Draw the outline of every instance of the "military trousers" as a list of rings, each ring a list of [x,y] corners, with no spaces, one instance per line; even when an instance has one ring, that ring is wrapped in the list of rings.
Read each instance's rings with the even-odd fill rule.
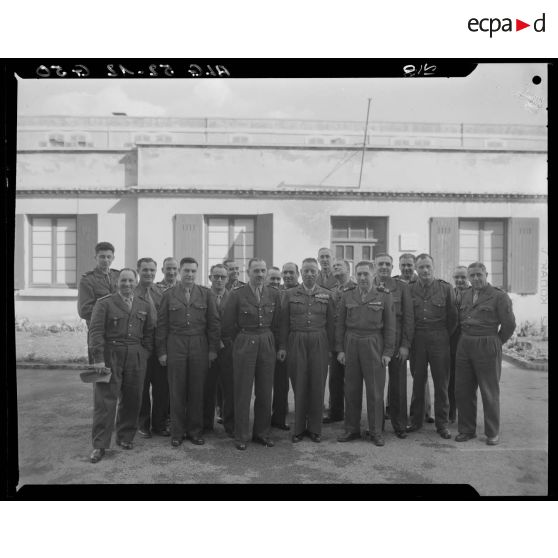
[[[424,406],[425,412],[425,417],[430,417],[432,408],[431,399],[430,388],[427,377],[425,384],[424,400],[425,402]],[[412,379],[414,379],[414,362],[415,358],[411,350],[409,357],[409,367]],[[411,402],[410,415],[412,421],[413,397],[413,393],[411,393]],[[389,406],[389,397],[387,405]]]
[[[234,430],[234,404],[233,381],[232,344],[231,342],[227,346],[220,349],[217,354],[217,358],[211,363],[205,380],[204,389],[203,420],[203,429],[210,430],[214,429],[215,409],[217,402],[217,392],[219,387],[221,394],[220,408],[225,431],[232,433]]]
[[[365,337],[358,336],[348,331],[345,338],[345,430],[350,433],[359,433],[362,409],[363,379],[366,388],[367,412],[370,435],[381,435],[382,431],[384,409],[383,405],[386,371],[381,360],[383,349],[383,339],[382,334],[379,330]]]
[[[155,353],[148,358],[143,389],[142,402],[138,422],[138,427],[143,430],[149,431],[151,428],[156,431],[163,431],[166,427],[167,417],[169,402],[169,390],[167,368],[161,366]]]
[[[450,338],[450,373],[448,387],[449,409],[449,417],[450,421],[456,421],[456,414],[457,406],[456,408],[455,385],[456,357],[457,349],[460,336],[460,329],[458,328]]]
[[[425,413],[425,388],[427,384],[428,365],[429,364],[434,386],[434,397],[435,425],[437,430],[447,429],[448,425],[449,403],[448,392],[450,357],[449,336],[446,329],[426,330],[416,329],[411,351],[413,358],[413,364],[412,368],[414,372],[412,398],[410,412],[412,425],[419,429],[423,425]]]
[[[456,378],[455,382],[458,417],[458,429],[460,433],[469,434],[474,434],[476,430],[477,406],[477,390],[480,389],[483,405],[485,434],[489,437],[499,436],[500,421],[499,383],[501,374],[502,350],[502,343],[497,335],[476,337],[461,334],[457,349],[456,360]]]
[[[388,366],[389,377],[388,388],[388,398],[391,423],[394,431],[397,432],[404,431],[407,425],[407,361],[392,357]]]
[[[268,437],[270,429],[273,381],[276,357],[275,340],[272,331],[259,334],[245,333],[239,333],[234,341],[233,352],[234,408],[234,431],[237,442],[247,443],[250,438],[250,407],[253,388],[255,393],[254,410],[254,420],[252,432],[254,437]]]
[[[326,331],[299,332],[290,332],[288,340],[287,363],[293,387],[295,403],[295,418],[294,435],[301,435],[306,431],[316,434],[321,435],[325,384],[329,360],[329,347]]]
[[[147,353],[140,344],[126,345],[112,346],[105,351],[105,364],[111,368],[112,373],[109,383],[94,382],[94,409],[92,433],[93,448],[109,448],[116,418],[116,441],[132,442],[137,430],[138,416],[140,410],[146,365]]]
[[[184,435],[195,437],[201,436],[203,429],[203,400],[204,384],[208,369],[208,343],[205,335],[193,336],[178,335],[170,333],[167,342],[167,363],[170,398],[170,429],[172,438],[182,439]]]
[[[275,365],[273,388],[272,411],[271,423],[281,425],[286,423],[287,416],[289,411],[288,406],[289,382],[289,376],[287,362],[281,362],[277,361]]]
[[[329,417],[335,420],[343,420],[344,416],[344,390],[345,366],[338,362],[337,358],[338,352],[333,352],[329,368],[329,380],[328,384],[329,390]]]

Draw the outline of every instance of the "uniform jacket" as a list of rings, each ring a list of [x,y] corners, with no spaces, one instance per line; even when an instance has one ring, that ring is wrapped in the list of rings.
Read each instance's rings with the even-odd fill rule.
[[[247,284],[237,279],[233,282],[232,282],[229,280],[227,280],[227,282],[225,285],[226,290],[231,291],[233,291],[231,290],[240,286],[245,286],[243,285]]]
[[[514,331],[516,324],[511,301],[506,292],[489,284],[479,293],[477,301],[473,305],[473,288],[466,290],[461,298],[459,310],[459,319],[462,333],[473,336],[488,336],[497,334],[503,344],[510,338]]]
[[[262,287],[261,299],[259,303],[249,284],[232,289],[224,311],[222,333],[223,342],[233,341],[239,333],[243,331],[255,333],[271,330],[277,342],[279,336],[280,304],[280,295],[278,290],[267,286]]]
[[[392,356],[395,349],[395,340],[396,324],[395,311],[391,293],[378,291],[373,284],[363,302],[359,289],[355,288],[344,293],[342,297],[338,308],[335,331],[335,352],[344,352],[345,334],[349,332],[364,337],[378,331],[382,332],[384,343],[383,356]]]
[[[384,291],[391,293],[393,301],[396,317],[396,331],[395,352],[398,352],[399,347],[410,349],[414,335],[414,317],[413,304],[409,284],[399,278],[389,277],[384,283]],[[373,282],[376,287],[381,290],[379,277],[375,276]]]
[[[157,328],[155,338],[156,349],[158,357],[167,354],[167,338],[169,334],[184,336],[207,336],[208,348],[209,352],[217,352],[220,344],[220,318],[216,306],[215,298],[209,288],[195,284],[191,289],[189,302],[187,302],[184,287],[180,283],[164,291],[158,312]]]
[[[357,287],[357,284],[350,278],[347,283],[344,285],[337,284],[331,289],[336,307],[337,307],[342,297],[343,293],[353,289]]]
[[[405,283],[410,284],[416,282],[418,279],[418,275],[415,271],[410,281],[408,281],[405,279],[404,279],[402,275],[399,275],[393,276],[393,279],[397,279]]]
[[[105,358],[106,352],[111,346],[134,345],[141,345],[150,353],[153,349],[153,333],[155,325],[151,315],[150,305],[146,299],[140,296],[134,295],[131,310],[118,293],[113,293],[98,300],[94,308],[89,329],[89,343],[95,362],[101,362],[109,360]]]
[[[288,338],[290,332],[317,332],[324,330],[327,334],[330,350],[333,350],[334,340],[335,316],[335,305],[332,293],[326,289],[317,286],[312,294],[308,295],[303,285],[286,290],[282,301],[280,327],[279,349],[286,349]]]
[[[153,303],[152,308],[152,316],[155,323],[157,322],[157,312],[161,302],[164,290],[155,284],[145,287],[140,284],[134,289],[134,296],[138,295],[144,298],[148,301],[151,299]],[[149,296],[147,295],[147,291],[149,291]]]
[[[118,284],[119,270],[110,269],[108,275],[102,272],[99,268],[86,272],[81,278],[78,287],[78,315],[89,324],[96,301],[101,298],[109,294],[117,292],[118,288]]]
[[[156,286],[160,288],[162,292],[163,292],[168,289],[171,288],[180,282],[181,281],[177,281],[177,283],[173,284],[167,283],[163,278],[163,281],[158,282],[157,281]]]
[[[330,274],[326,277],[325,273],[321,270],[320,270],[317,277],[316,283],[320,286],[325,288],[331,290],[336,286],[337,280],[334,275],[332,271],[330,271]]]
[[[440,279],[434,279],[429,286],[423,288],[419,280],[409,283],[413,304],[415,327],[415,331],[420,330],[441,330],[446,329],[451,337],[457,325],[458,318],[453,287],[448,283]]]

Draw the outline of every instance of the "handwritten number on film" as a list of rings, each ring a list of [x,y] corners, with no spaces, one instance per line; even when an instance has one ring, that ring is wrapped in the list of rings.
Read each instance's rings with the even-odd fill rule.
[[[52,76],[63,77],[68,76],[68,72],[65,71],[61,66],[57,65],[53,65],[49,66],[41,65],[36,70],[36,74],[38,77],[47,78]],[[89,69],[85,65],[77,64],[69,71],[74,74],[78,77],[88,77],[90,73]]]
[[[433,76],[438,68],[434,65],[430,65],[426,63],[423,65],[421,64],[418,68],[414,65],[410,64],[404,66],[403,68],[404,76],[406,77]]]

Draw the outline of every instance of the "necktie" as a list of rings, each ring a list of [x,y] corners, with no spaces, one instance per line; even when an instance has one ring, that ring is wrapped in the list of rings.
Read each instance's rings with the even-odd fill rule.
[[[361,291],[361,299],[364,303],[364,301],[367,295],[367,292],[365,291]]]
[[[132,299],[130,298],[125,298],[124,300],[130,310],[131,310],[132,306]]]
[[[476,303],[478,299],[478,291],[474,291],[473,298],[473,304],[477,304]]]
[[[222,295],[217,295],[217,300],[216,298],[217,306],[219,308],[221,303],[222,297]]]
[[[186,300],[189,305],[190,299],[190,289],[186,289],[185,292]]]
[[[260,289],[258,288],[256,288],[256,297],[258,302],[262,301],[261,300],[261,296]]]

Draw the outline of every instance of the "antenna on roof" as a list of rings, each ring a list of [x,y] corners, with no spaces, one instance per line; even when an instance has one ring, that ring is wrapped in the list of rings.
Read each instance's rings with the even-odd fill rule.
[[[368,98],[368,103],[366,119],[363,142],[362,154],[360,172],[358,186],[359,189],[361,185],[362,174],[363,170],[363,165],[365,153],[366,144],[367,136],[367,132],[369,117],[371,98]]]

